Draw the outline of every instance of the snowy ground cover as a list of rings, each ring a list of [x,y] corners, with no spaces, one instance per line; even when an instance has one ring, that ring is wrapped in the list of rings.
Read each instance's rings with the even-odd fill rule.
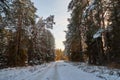
[[[57,62],[53,62],[46,64],[35,66],[31,66],[20,68],[21,67],[13,68],[9,68],[0,70],[0,80],[120,80],[120,76],[119,74],[120,70],[115,69],[113,70],[114,69],[109,69],[105,67],[95,66],[90,66],[84,63],[71,63],[73,62],[68,63],[63,61],[59,61]]]
[[[13,68],[1,69],[0,72],[0,80],[26,80],[26,78],[31,77],[33,76],[31,75],[36,75],[36,74],[41,72],[45,70],[46,68],[50,66],[51,65],[46,64],[42,64],[44,65],[35,66],[21,67],[23,68],[19,67]]]
[[[96,75],[98,77],[103,79],[104,80],[120,80],[120,69],[114,69],[101,66],[95,66],[89,65],[85,63],[70,63],[75,66],[79,69],[85,72],[91,73]]]

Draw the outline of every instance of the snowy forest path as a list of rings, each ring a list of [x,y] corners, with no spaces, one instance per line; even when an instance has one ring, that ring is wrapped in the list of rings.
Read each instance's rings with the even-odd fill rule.
[[[95,75],[81,71],[80,69],[76,69],[78,68],[74,66],[69,64],[70,63],[66,63],[61,61],[60,62],[56,62],[50,63],[50,65],[43,71],[39,73],[38,71],[35,76],[35,74],[30,76],[32,77],[31,78],[27,78],[27,80],[89,80],[87,79],[92,80],[104,80],[97,77],[95,77]]]

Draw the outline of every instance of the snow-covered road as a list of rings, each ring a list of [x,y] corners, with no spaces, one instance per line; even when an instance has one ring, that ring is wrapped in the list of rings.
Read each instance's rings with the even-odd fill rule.
[[[45,76],[44,74],[44,78],[40,80],[103,80],[101,79],[96,77],[92,74],[84,72],[78,69],[74,66],[71,65],[67,63],[61,62],[55,62],[53,66],[51,68],[46,74]]]
[[[21,68],[12,68],[0,70],[0,80],[106,80],[101,78],[100,78],[95,75],[91,73],[84,72],[81,70],[77,68],[77,67],[65,62],[61,61],[57,62],[53,62],[49,64],[37,66],[30,67],[30,66],[26,68],[27,67]]]
[[[61,62],[56,62],[52,63],[42,72],[38,73],[35,75],[31,75],[32,77],[24,79],[22,80],[103,80],[101,79],[96,77],[92,74],[81,71],[74,66],[71,65],[67,63],[60,61]]]

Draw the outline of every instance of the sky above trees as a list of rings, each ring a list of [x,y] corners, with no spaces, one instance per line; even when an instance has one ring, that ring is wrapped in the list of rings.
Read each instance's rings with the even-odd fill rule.
[[[45,18],[49,16],[47,15],[55,15],[55,21],[56,23],[52,31],[53,35],[54,35],[56,44],[56,48],[59,48],[64,49],[63,41],[65,41],[65,35],[64,30],[67,30],[67,23],[68,25],[67,19],[70,15],[69,14],[67,11],[68,11],[67,9],[68,3],[69,5],[70,0],[33,0],[31,1],[35,3],[34,4],[37,9],[37,15],[40,17],[44,16],[42,17]]]

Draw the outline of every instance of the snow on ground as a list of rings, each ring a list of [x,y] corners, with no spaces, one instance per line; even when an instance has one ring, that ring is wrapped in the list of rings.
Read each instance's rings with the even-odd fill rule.
[[[85,63],[73,63],[71,64],[77,67],[77,68],[85,72],[86,72],[96,75],[98,77],[103,79],[104,80],[120,80],[120,69],[114,69],[101,66],[95,66],[89,65]]]
[[[42,64],[44,65],[35,66],[31,66],[20,68],[21,67],[13,68],[9,68],[0,70],[0,80],[26,80],[26,78],[31,77],[34,75],[37,75],[35,74],[40,73],[50,66],[50,63],[49,65],[47,64]]]
[[[87,65],[83,63],[67,63],[63,61],[59,61],[57,62],[52,62],[48,64],[45,64],[37,66],[31,66],[20,68],[21,67],[13,68],[9,68],[0,70],[0,80],[120,80],[120,73],[119,75],[120,70],[110,70],[104,67],[90,66]]]
[[[83,71],[78,69],[78,68],[67,63],[61,62],[63,63],[57,63],[56,66],[58,66],[57,69],[58,74],[60,79],[57,80],[104,80],[97,77],[93,74],[88,73],[84,72]]]

